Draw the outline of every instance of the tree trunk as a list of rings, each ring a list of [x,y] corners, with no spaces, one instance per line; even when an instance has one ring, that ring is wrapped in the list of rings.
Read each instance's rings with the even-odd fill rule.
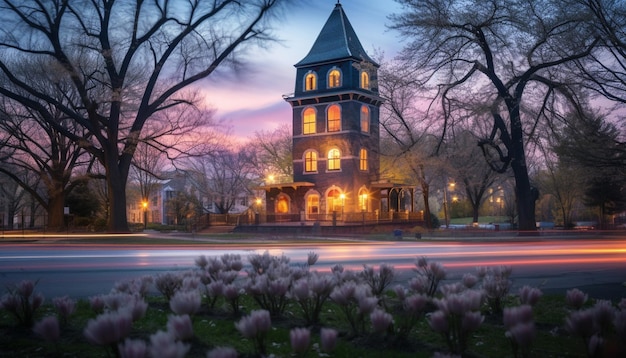
[[[473,219],[472,223],[476,223],[478,222],[479,214],[479,205],[476,203],[472,203]]]
[[[108,203],[108,224],[109,232],[114,233],[129,233],[130,231],[126,215],[126,195],[125,191],[127,178],[128,176],[119,168],[116,155],[107,156],[106,174]]]
[[[424,202],[424,219],[426,228],[430,230],[433,229],[433,224],[432,224],[430,207],[429,202],[429,185],[426,180],[423,168],[423,165],[419,165],[417,174],[418,174]]]
[[[427,184],[422,183],[422,189],[424,204],[425,209],[424,210],[424,218],[425,224],[427,229],[433,229],[433,226],[431,218],[429,202],[429,189]]]
[[[518,230],[522,232],[525,231],[536,231],[535,210],[535,202],[537,198],[537,194],[531,187],[527,169],[525,163],[520,163],[520,159],[514,159],[512,162],[512,167],[516,184],[515,188],[518,213]]]
[[[64,219],[64,207],[65,197],[63,192],[59,193],[57,190],[56,194],[49,197],[47,210],[48,220],[48,230],[53,231],[59,231],[63,229],[65,224]]]
[[[520,105],[519,100],[515,101],[510,101],[507,105],[509,112],[511,124],[511,133],[509,153],[511,157],[511,167],[513,171],[516,184],[515,190],[517,203],[518,215],[518,230],[521,232],[536,231],[535,210],[535,203],[538,197],[537,192],[531,187],[525,158],[524,141],[524,136],[521,119],[519,111]]]

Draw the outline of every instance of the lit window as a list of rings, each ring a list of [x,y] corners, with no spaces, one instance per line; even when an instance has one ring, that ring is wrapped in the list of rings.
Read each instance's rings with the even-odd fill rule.
[[[360,162],[359,167],[361,171],[367,171],[368,169],[368,165],[367,150],[363,148],[360,150],[360,154],[359,158],[360,158],[359,164]]]
[[[312,134],[316,133],[316,113],[314,108],[309,107],[304,110],[303,117],[303,134]]]
[[[327,163],[328,170],[339,170],[341,169],[340,162],[340,151],[337,149],[331,149],[328,153],[328,165]]]
[[[328,87],[331,88],[339,87],[341,84],[341,75],[339,70],[335,69],[334,69],[329,72],[328,79]]]
[[[368,193],[363,189],[362,188],[359,192],[359,206],[362,211],[367,211],[368,209]]]
[[[315,73],[311,72],[309,72],[305,77],[305,91],[317,90],[317,77]]]
[[[314,151],[310,150],[305,153],[305,172],[317,172],[317,153]]]
[[[338,190],[334,189],[333,189],[328,192],[327,196],[327,200],[328,210],[330,211],[334,211],[338,212],[343,211],[343,210],[345,203],[345,195],[341,194]]]
[[[369,89],[369,76],[367,72],[362,70],[360,78],[361,80],[361,88],[365,89]]]
[[[327,129],[328,127],[328,132],[333,132],[342,130],[341,129],[341,110],[339,106],[340,105],[332,105],[328,108],[327,119],[328,117],[328,122]]]
[[[277,201],[276,206],[276,212],[279,213],[288,213],[289,211],[289,202],[286,196],[280,196]]]
[[[369,132],[370,122],[370,117],[369,110],[367,106],[363,105],[361,108],[360,116],[361,130],[363,132]]]
[[[315,219],[314,215],[319,214],[319,203],[320,199],[319,195],[308,195],[306,200],[307,212],[307,218],[310,219]]]

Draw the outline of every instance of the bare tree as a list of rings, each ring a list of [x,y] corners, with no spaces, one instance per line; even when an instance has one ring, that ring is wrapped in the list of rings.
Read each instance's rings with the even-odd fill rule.
[[[585,87],[617,103],[626,104],[626,50],[626,3],[620,0],[576,0],[576,2],[587,8],[592,18],[602,45],[597,47],[590,58],[577,62],[578,66],[576,69],[583,73]]]
[[[556,212],[555,216],[565,229],[573,227],[573,217],[575,206],[582,194],[582,187],[580,177],[580,171],[576,168],[569,167],[560,163],[547,162],[545,171],[538,173],[537,177],[537,181],[543,193],[552,197],[556,205]]]
[[[4,24],[0,36],[0,73],[4,78],[0,87],[0,94],[18,101],[40,113],[42,118],[51,118],[49,108],[55,108],[87,131],[84,136],[69,132],[62,126],[51,122],[55,129],[85,149],[101,163],[105,171],[107,184],[109,231],[127,232],[125,188],[132,159],[144,128],[158,111],[190,104],[180,92],[193,84],[212,75],[226,64],[239,65],[241,51],[272,39],[268,26],[271,18],[286,0],[252,0],[243,2],[234,0],[204,1],[163,0],[137,1],[103,0],[83,1],[0,0],[0,21]],[[20,62],[45,59],[54,65],[47,69],[67,79],[72,86],[71,91],[79,100],[67,105],[51,97],[36,84],[43,79],[18,73],[14,69]]]
[[[566,73],[559,71],[578,60],[588,57],[599,43],[585,7],[566,1],[473,0],[473,1],[433,0],[418,1],[398,0],[404,7],[404,12],[392,16],[393,28],[399,30],[410,42],[405,48],[402,55],[408,66],[414,69],[415,80],[432,88],[433,101],[439,101],[444,115],[445,125],[441,138],[446,138],[446,131],[459,120],[467,117],[467,109],[480,105],[491,112],[489,116],[472,117],[477,120],[490,120],[492,124],[491,134],[480,142],[484,152],[495,170],[503,172],[511,166],[515,179],[515,188],[520,230],[536,230],[534,208],[538,194],[530,182],[527,164],[525,143],[532,134],[541,119],[549,120],[565,100],[576,103],[577,99],[567,85],[573,82]],[[534,116],[526,115],[522,110],[532,107]]]
[[[26,192],[20,187],[14,179],[3,175],[4,172],[0,172],[0,195],[2,207],[0,210],[2,211],[3,215],[0,219],[0,226],[3,228],[14,229],[16,224],[14,221],[15,216],[24,209]],[[21,175],[17,174],[22,181]],[[3,163],[2,167],[6,167]]]
[[[63,126],[67,132],[81,131],[81,128],[76,128],[71,120],[58,111],[52,109],[47,113],[52,116],[48,118],[42,118],[40,113],[27,106],[7,98],[0,98],[0,150],[6,158],[2,161],[8,165],[0,167],[0,172],[11,178],[39,204],[47,213],[49,230],[60,230],[64,225],[64,214],[65,198],[77,184],[88,179],[85,173],[89,158],[77,143],[73,142],[64,136],[57,130],[57,126]],[[61,97],[67,95],[57,90],[63,87],[59,86],[50,89],[47,95]],[[31,66],[21,69],[36,74],[45,75],[42,70]],[[32,183],[23,178],[37,178],[44,190],[32,185]],[[82,174],[77,174],[82,166]]]
[[[226,148],[220,150],[216,150],[213,154],[201,157],[191,158],[188,171],[196,183],[195,187],[198,189],[200,196],[211,202],[219,213],[226,214],[230,212],[236,205],[238,199],[250,196],[253,180],[256,176],[254,173],[254,167],[252,159],[254,154],[244,149],[237,151]]]
[[[255,162],[256,174],[258,178],[265,178],[271,174],[279,178],[293,178],[292,140],[292,135],[290,126],[284,126],[278,128],[273,131],[263,131],[255,133],[253,142],[254,146],[250,149],[255,151]]]
[[[438,155],[436,148],[437,144],[435,134],[439,128],[436,123],[437,114],[419,108],[423,100],[420,93],[422,86],[413,80],[414,74],[407,70],[401,63],[390,61],[381,66],[378,83],[380,94],[386,100],[382,106],[380,123],[382,127],[381,133],[388,138],[387,145],[381,145],[384,151],[383,156],[390,156],[399,160],[394,161],[395,168],[386,168],[392,171],[395,179],[403,179],[408,184],[414,184],[420,188],[424,204],[424,216],[425,224],[428,228],[432,228],[430,202],[430,184],[444,162]],[[409,176],[403,178],[401,173]]]
[[[472,208],[473,218],[473,222],[478,222],[479,210],[481,206],[487,197],[488,190],[496,183],[501,174],[493,171],[482,157],[480,149],[476,144],[478,138],[468,131],[462,131],[454,137],[454,142],[449,144],[450,148],[449,160],[454,170],[454,176],[457,182],[461,185]]]

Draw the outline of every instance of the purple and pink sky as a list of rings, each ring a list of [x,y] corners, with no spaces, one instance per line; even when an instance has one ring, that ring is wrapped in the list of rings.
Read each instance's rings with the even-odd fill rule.
[[[216,115],[218,122],[230,128],[235,141],[245,141],[253,137],[256,132],[271,130],[291,124],[291,106],[282,99],[282,95],[294,92],[296,68],[292,66],[306,56],[322,28],[335,6],[337,0],[316,0],[314,1],[301,1],[287,8],[283,18],[274,24],[274,32],[282,42],[272,43],[265,49],[255,50],[247,60],[248,67],[239,73],[237,78],[222,76],[212,77],[201,84],[201,90],[206,99],[207,105],[217,110]],[[401,49],[402,45],[396,32],[387,29],[388,20],[386,16],[400,11],[400,6],[392,0],[340,0],[342,5],[365,50],[372,56],[377,51],[383,51],[386,58],[391,58]]]

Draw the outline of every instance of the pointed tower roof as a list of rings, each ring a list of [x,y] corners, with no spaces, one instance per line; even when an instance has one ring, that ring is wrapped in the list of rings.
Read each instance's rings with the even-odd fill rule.
[[[351,58],[360,61],[367,61],[376,64],[366,53],[361,44],[340,3],[338,1],[332,12],[313,45],[307,56],[295,65],[295,67],[301,67],[319,63]]]

